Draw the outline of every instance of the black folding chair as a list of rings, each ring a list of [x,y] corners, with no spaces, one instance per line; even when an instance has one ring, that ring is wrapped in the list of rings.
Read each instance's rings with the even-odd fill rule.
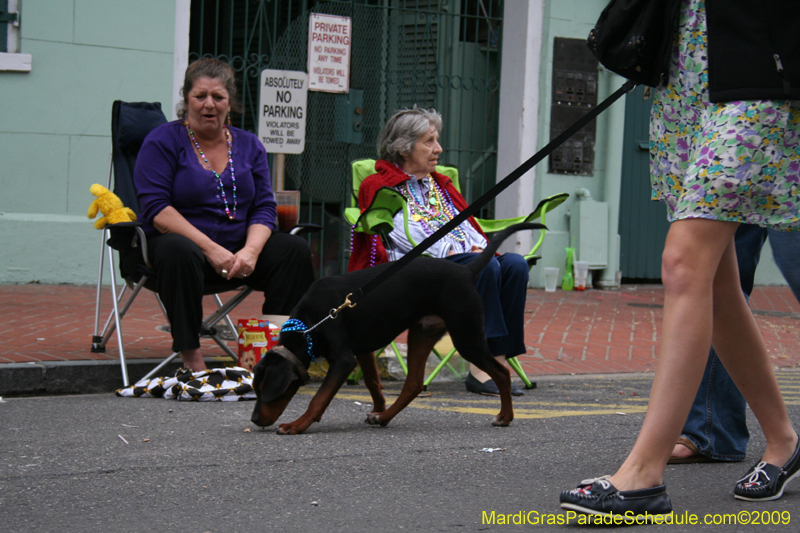
[[[166,319],[166,311],[156,291],[155,274],[149,261],[146,237],[139,221],[106,225],[102,232],[96,299],[95,326],[91,350],[95,352],[105,352],[106,346],[112,335],[116,331],[124,387],[129,385],[128,370],[125,355],[121,321],[143,287],[153,292]],[[112,148],[106,187],[110,189],[114,174],[113,190],[127,207],[131,208],[138,216],[140,211],[133,177],[136,158],[146,135],[155,127],[166,122],[160,103],[150,103],[144,102],[130,103],[115,101],[112,110]],[[231,332],[236,332],[235,327],[229,315],[253,290],[242,285],[234,297],[223,303],[218,293],[231,290],[230,285],[223,287],[205,287],[204,294],[213,296],[217,304],[217,309],[202,321],[201,335],[212,338],[227,355],[236,361],[236,355],[220,335],[219,323],[224,321]],[[108,262],[111,285],[113,308],[101,333],[100,327],[101,297],[105,254],[108,250]],[[141,254],[141,260],[137,257],[138,266],[131,272],[121,272],[124,282],[118,288],[117,273],[114,263],[114,250],[127,254],[135,253],[138,248]],[[148,379],[180,354],[176,351],[141,379]],[[131,291],[127,299],[123,302],[126,291]]]

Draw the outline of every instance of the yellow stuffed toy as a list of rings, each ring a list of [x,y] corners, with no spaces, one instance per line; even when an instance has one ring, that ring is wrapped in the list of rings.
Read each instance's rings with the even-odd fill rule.
[[[90,188],[90,193],[97,197],[90,206],[87,213],[88,218],[92,219],[96,216],[99,210],[104,216],[97,220],[93,226],[97,229],[102,229],[108,224],[135,221],[137,217],[133,210],[125,206],[119,197],[104,186],[97,184],[93,184]]]

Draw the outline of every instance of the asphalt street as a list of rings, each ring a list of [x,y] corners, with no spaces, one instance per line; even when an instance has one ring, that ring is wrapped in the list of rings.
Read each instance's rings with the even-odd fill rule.
[[[561,531],[578,529],[578,519],[559,510],[558,494],[586,478],[613,472],[631,447],[643,419],[652,375],[634,375],[549,377],[538,380],[538,387],[515,401],[516,419],[508,429],[490,426],[500,400],[466,393],[461,383],[435,383],[430,397],[417,399],[386,428],[369,427],[363,422],[371,404],[364,385],[344,387],[321,421],[302,436],[284,436],[253,426],[249,419],[254,402],[196,403],[159,399],[118,398],[112,394],[5,398],[0,405],[0,528],[5,532],[51,531],[102,532],[177,531],[185,532],[266,531]],[[673,531],[752,531],[797,531],[800,520],[800,480],[789,485],[782,500],[758,504],[736,501],[731,494],[734,484],[759,457],[765,441],[749,413],[752,436],[748,457],[744,463],[669,466],[664,477],[678,521],[698,520],[699,524],[632,526],[628,528]],[[800,427],[800,372],[785,371],[777,374],[792,417]],[[302,389],[280,420],[290,420],[302,414],[315,388]],[[387,383],[388,393],[398,392],[401,383]],[[728,523],[703,525],[704,520]]]

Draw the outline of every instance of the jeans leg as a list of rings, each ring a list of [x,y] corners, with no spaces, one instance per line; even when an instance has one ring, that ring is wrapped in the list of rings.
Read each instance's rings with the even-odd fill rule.
[[[487,339],[491,352],[496,355],[505,355],[507,359],[527,352],[524,341],[524,326],[525,318],[524,314],[529,276],[529,266],[521,255],[513,253],[506,253],[499,257],[501,283],[500,290],[500,299],[507,332],[505,336]]]
[[[791,289],[796,298],[800,301],[800,232],[796,231],[780,231],[769,229],[768,234],[775,262]]]
[[[746,423],[746,403],[719,359],[712,346],[702,381],[683,429],[682,434],[692,441],[701,453],[714,459],[728,461],[741,461],[745,457],[749,435]],[[742,224],[734,235],[741,286],[748,299],[753,287],[755,271],[759,261],[762,247],[767,235],[767,230],[758,226]]]
[[[712,348],[704,373],[703,379],[682,432],[688,438],[692,441],[701,453],[716,460],[727,461],[741,461],[745,458],[749,434],[746,423],[746,402]]]
[[[528,273],[528,265],[519,254],[508,253],[491,260],[481,273],[475,285],[483,300],[484,306],[484,319],[488,344],[493,355],[504,355],[508,358],[525,353],[524,336],[524,310],[527,293]],[[479,254],[469,253],[449,256],[447,260],[464,265],[472,261]]]
[[[749,297],[752,291],[754,282],[755,272],[759,262],[762,248],[768,234],[768,230],[755,225],[741,224],[735,235],[735,244],[741,287],[745,294]]]
[[[504,336],[508,333],[505,321],[500,297],[501,283],[501,266],[497,259],[493,258],[480,274],[476,283],[476,287],[483,301],[485,330],[487,338]],[[465,265],[473,261],[479,254],[475,253],[463,253],[449,256],[445,259],[461,265]],[[493,355],[502,355],[502,353],[493,353]]]

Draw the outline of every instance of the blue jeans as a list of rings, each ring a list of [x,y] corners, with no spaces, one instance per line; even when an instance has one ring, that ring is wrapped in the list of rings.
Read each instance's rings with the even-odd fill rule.
[[[484,306],[484,318],[487,340],[492,355],[504,355],[508,358],[526,353],[524,335],[525,307],[529,274],[529,266],[521,255],[513,253],[506,253],[491,260],[481,273],[475,285],[483,300]],[[464,253],[448,256],[446,259],[462,265],[469,263],[477,257],[477,253]]]
[[[722,364],[712,346],[701,384],[681,434],[690,439],[701,453],[716,460],[727,461],[741,461],[745,458],[749,434],[746,423],[746,402]],[[742,224],[736,232],[735,242],[741,286],[748,300],[753,288],[755,272],[765,240],[769,237],[775,262],[796,297],[800,302],[800,232],[785,232]]]

